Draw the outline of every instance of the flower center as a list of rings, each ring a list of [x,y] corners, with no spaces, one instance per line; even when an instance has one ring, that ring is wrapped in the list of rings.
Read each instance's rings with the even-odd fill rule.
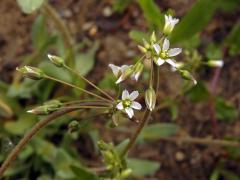
[[[160,57],[163,59],[165,59],[169,56],[168,55],[167,51],[163,51],[160,53]]]
[[[123,103],[122,101],[124,108],[130,107],[132,103],[133,102],[129,99],[125,99],[127,100],[123,100]]]

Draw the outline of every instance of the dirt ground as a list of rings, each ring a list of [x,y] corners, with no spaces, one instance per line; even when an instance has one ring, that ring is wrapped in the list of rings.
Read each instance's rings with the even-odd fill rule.
[[[109,18],[104,15],[104,10],[110,6],[111,0],[105,0],[100,1],[90,0],[84,1],[82,0],[49,0],[53,6],[65,20],[68,27],[76,42],[79,42],[86,36],[93,40],[99,40],[101,45],[97,55],[96,63],[89,76],[92,81],[97,82],[103,77],[109,63],[120,64],[131,62],[132,58],[139,53],[135,43],[130,40],[127,34],[132,29],[147,30],[147,25],[141,11],[136,4],[131,5],[124,14],[115,14]],[[216,165],[222,160],[226,161],[226,168],[236,173],[240,176],[240,161],[229,160],[227,151],[223,148],[218,147],[188,144],[178,144],[164,141],[156,141],[136,147],[131,153],[132,156],[160,161],[161,167],[153,177],[147,179],[164,179],[169,180],[173,179],[184,180],[203,180],[208,179]],[[17,5],[15,0],[1,0],[0,7],[0,79],[6,82],[11,82],[16,67],[21,61],[22,56],[33,51],[31,40],[31,26],[37,13],[30,15],[24,15]],[[210,117],[206,103],[194,104],[185,98],[182,97],[179,110],[180,114],[176,121],[184,131],[183,133],[196,137],[205,137],[212,136]],[[221,72],[217,87],[216,93],[231,101],[240,111],[240,57],[229,58],[227,54],[224,58],[225,65]],[[219,12],[214,17],[202,33],[204,38],[202,45],[206,44],[205,40],[221,41],[239,17],[240,11],[240,7],[237,11],[231,14]],[[183,16],[195,1],[193,0],[157,0],[158,3],[163,11],[172,8],[176,13],[177,18]],[[162,73],[160,87],[162,91],[160,96],[163,97],[167,95],[176,94],[176,89],[171,82],[178,82],[177,77],[167,72]],[[240,123],[239,119],[233,123],[229,123],[219,122],[220,137],[229,136],[240,137]],[[171,122],[171,117],[170,112],[166,109],[162,109],[160,113],[156,113],[152,118],[152,122]],[[203,79],[209,85],[214,71],[209,69],[209,72],[201,73],[199,78]],[[80,152],[84,153],[81,147]],[[110,134],[104,134],[105,137]]]

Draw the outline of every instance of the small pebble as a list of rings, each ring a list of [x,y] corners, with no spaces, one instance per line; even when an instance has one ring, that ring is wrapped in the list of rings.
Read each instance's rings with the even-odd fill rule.
[[[108,6],[104,8],[103,9],[103,13],[102,11],[103,15],[103,16],[108,17],[110,17],[111,16],[113,12],[112,13],[112,8]]]
[[[175,159],[178,161],[183,161],[185,158],[185,154],[183,152],[179,151],[175,153]]]

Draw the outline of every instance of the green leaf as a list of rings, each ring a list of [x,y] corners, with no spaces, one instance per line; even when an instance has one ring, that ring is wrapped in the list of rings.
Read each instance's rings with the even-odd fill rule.
[[[72,171],[75,175],[77,179],[78,180],[98,180],[99,178],[93,173],[89,171],[84,168],[75,166],[70,166],[70,167]]]
[[[118,154],[121,154],[128,144],[129,143],[129,139],[126,139],[124,140],[115,147],[116,150]]]
[[[113,75],[112,72],[110,73],[105,74],[103,79],[99,82],[99,87],[105,89],[112,89],[117,91],[118,89],[118,85],[116,85],[116,79]]]
[[[24,133],[32,128],[32,127],[36,122],[36,117],[30,114],[22,112],[17,121],[10,121],[4,124],[4,128],[9,132],[12,134],[17,135],[21,135],[26,134]]]
[[[82,74],[83,76],[88,74],[92,69],[94,65],[95,55],[95,54],[99,47],[99,43],[97,42],[95,42],[93,46],[87,53],[83,54],[77,54],[76,59],[75,57],[76,61],[76,69],[80,72],[81,76]]]
[[[154,25],[161,29],[163,29],[164,23],[164,16],[162,15],[158,6],[154,1],[155,0],[139,0],[138,2],[142,10],[143,10],[144,16],[148,22],[152,25]]]
[[[234,13],[237,8],[238,8],[240,4],[240,0],[226,0],[228,1],[224,0],[220,0],[220,2],[218,6],[220,9],[229,13]]]
[[[175,43],[184,41],[189,39],[198,32],[199,32],[205,27],[212,17],[216,9],[218,4],[218,0],[198,0],[193,6],[189,12],[184,16],[176,26],[172,33],[171,42]]]
[[[228,45],[230,48],[230,53],[231,55],[235,55],[239,54],[240,46],[240,35],[239,37],[240,31],[240,23],[236,23],[238,24],[235,24],[231,31],[225,40],[225,42],[224,43]]]
[[[155,161],[146,160],[136,159],[128,159],[127,162],[129,168],[132,169],[132,173],[133,175],[141,177],[142,176],[151,175],[155,173],[160,167],[160,163]]]
[[[144,39],[148,41],[149,40],[149,36],[145,33],[137,30],[131,30],[129,33],[129,37],[133,40],[140,44],[144,43],[143,42],[143,38]]]
[[[199,102],[203,101],[208,100],[209,96],[209,93],[203,82],[199,81],[198,81],[197,85],[193,86],[191,89],[186,92],[187,97],[192,101],[195,102]]]
[[[216,113],[217,119],[222,120],[229,122],[234,122],[236,119],[238,115],[238,111],[237,110],[233,105],[228,102],[226,102],[223,98],[219,97],[218,97],[216,98],[215,99],[215,103]]]
[[[166,137],[176,135],[180,129],[181,128],[177,125],[172,123],[154,123],[156,124],[151,124],[144,128],[144,129],[142,133],[143,138],[147,140],[154,140],[162,137]]]
[[[41,15],[37,17],[34,22],[32,28],[32,39],[34,47],[38,49],[41,49],[47,38],[47,33],[46,29],[45,20],[44,16]]]
[[[45,72],[43,73],[46,73],[48,75],[61,80],[67,82],[72,82],[72,78],[68,72],[61,68],[56,67],[56,66],[49,62],[43,61],[45,62],[40,63],[39,68]]]
[[[17,0],[18,3],[20,7],[23,12],[28,14],[31,13],[36,10],[39,9],[44,2],[44,0]]]

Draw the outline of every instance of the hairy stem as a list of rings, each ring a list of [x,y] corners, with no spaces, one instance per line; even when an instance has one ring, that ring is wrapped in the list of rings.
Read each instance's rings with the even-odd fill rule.
[[[58,14],[49,4],[45,3],[43,6],[43,10],[51,19],[55,26],[57,30],[59,30],[62,35],[63,39],[67,49],[68,49],[69,53],[69,61],[68,63],[70,67],[74,67],[75,64],[74,59],[75,59],[74,54],[74,43],[73,39],[72,39],[68,29],[67,28],[65,24]]]
[[[44,119],[40,121],[27,133],[25,135],[14,148],[3,163],[0,168],[0,176],[1,178],[6,170],[16,158],[17,156],[24,147],[32,138],[39,130],[57,118],[67,113],[71,112],[75,110],[77,110],[77,108],[71,108],[67,109],[61,109],[51,114],[47,117]]]

